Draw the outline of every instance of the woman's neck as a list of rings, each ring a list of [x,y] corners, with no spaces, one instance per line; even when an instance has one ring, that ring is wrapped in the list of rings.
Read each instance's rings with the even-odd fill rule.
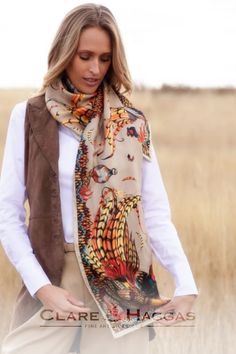
[[[63,73],[62,78],[61,77],[62,81],[62,82],[65,87],[69,92],[74,93],[81,93],[73,84],[66,73]]]

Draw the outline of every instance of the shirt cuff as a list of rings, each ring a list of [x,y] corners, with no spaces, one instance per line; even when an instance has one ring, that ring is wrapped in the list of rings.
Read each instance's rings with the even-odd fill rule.
[[[180,288],[176,288],[174,293],[174,297],[177,296],[193,295],[197,295],[196,296],[200,293],[199,292],[196,287],[195,291],[193,288],[181,287]]]
[[[173,267],[174,269],[174,273],[175,287],[174,296],[193,295],[198,295],[199,293],[188,261],[186,257],[184,262],[184,260],[178,264],[178,263]]]
[[[35,298],[36,299],[35,293],[43,286],[49,284],[51,284],[51,282],[42,268],[34,254],[31,254],[24,258],[16,267],[17,270],[20,274],[23,281],[31,296]]]

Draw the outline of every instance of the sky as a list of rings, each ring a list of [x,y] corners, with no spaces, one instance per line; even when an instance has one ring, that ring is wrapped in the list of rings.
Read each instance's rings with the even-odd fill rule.
[[[125,0],[92,0],[96,3],[108,6],[115,16],[119,26],[124,44],[130,71],[134,82],[138,85],[143,85],[151,87],[160,87],[164,84],[173,85],[185,85],[195,87],[213,87],[236,86],[236,0],[149,0],[143,1]],[[47,56],[54,36],[65,14],[74,7],[88,1],[60,0],[43,0],[39,1],[25,0],[0,0],[0,43],[1,47],[0,66],[0,88],[21,87],[39,87],[47,70]]]

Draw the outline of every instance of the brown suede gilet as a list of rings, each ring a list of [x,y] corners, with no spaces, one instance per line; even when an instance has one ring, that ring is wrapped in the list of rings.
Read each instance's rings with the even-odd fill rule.
[[[30,210],[28,233],[34,253],[39,262],[50,280],[53,284],[59,286],[61,279],[64,262],[64,237],[62,221],[58,172],[59,146],[59,139],[58,124],[51,116],[45,105],[45,98],[42,94],[41,96],[30,98],[27,104],[25,120],[25,182]]]

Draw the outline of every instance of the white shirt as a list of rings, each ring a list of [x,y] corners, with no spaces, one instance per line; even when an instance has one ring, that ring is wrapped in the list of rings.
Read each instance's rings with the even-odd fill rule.
[[[4,249],[9,259],[19,273],[32,297],[40,287],[51,283],[32,251],[31,244],[27,233],[25,202],[27,197],[24,179],[24,123],[27,100],[16,105],[12,111],[9,122],[4,153],[0,183],[0,238]],[[175,285],[174,296],[193,294],[199,294],[191,270],[176,230],[171,220],[171,213],[167,194],[162,179],[157,158],[153,147],[151,144],[151,152],[152,162],[143,158],[143,173],[141,194],[144,214],[144,220],[153,253],[159,263],[170,272],[174,279]],[[79,142],[69,129],[60,125],[59,130],[59,175],[60,195],[65,242],[73,242],[73,175]]]

